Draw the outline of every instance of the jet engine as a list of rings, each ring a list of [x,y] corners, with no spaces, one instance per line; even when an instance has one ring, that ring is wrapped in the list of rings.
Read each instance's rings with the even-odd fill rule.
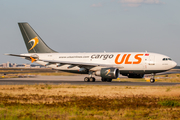
[[[119,77],[119,69],[115,68],[103,68],[99,71],[96,71],[95,74],[97,76],[101,76],[103,78],[111,79],[115,79]]]

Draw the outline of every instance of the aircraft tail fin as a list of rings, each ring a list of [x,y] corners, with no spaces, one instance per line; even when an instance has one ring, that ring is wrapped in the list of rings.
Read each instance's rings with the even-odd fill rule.
[[[46,44],[40,37],[33,29],[28,23],[18,23],[20,30],[24,39],[24,41],[26,45],[27,49],[29,53],[55,53],[57,52],[53,50],[46,45]]]

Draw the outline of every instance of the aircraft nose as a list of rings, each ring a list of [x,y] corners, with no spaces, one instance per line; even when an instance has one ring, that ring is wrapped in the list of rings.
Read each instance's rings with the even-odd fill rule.
[[[172,61],[172,67],[178,66],[176,65],[178,64],[174,61]]]

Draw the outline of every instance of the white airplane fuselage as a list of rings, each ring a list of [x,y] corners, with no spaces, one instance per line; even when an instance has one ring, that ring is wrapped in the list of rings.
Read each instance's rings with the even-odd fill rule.
[[[176,66],[176,62],[172,61],[169,57],[164,55],[155,53],[135,52],[128,53],[124,52],[123,53],[119,52],[115,52],[117,53],[34,53],[22,54],[20,55],[31,56],[38,56],[38,60],[35,62],[42,65],[46,65],[49,67],[60,70],[77,71],[77,73],[80,68],[81,67],[66,64],[57,66],[57,64],[52,63],[43,61],[65,61],[71,63],[76,62],[88,64],[92,64],[99,65],[100,66],[101,64],[114,67],[119,69],[121,74],[135,73],[140,74],[145,74],[156,73],[166,71]],[[97,67],[97,69],[91,68],[94,70],[92,71],[97,71],[101,68],[103,68],[104,67]]]

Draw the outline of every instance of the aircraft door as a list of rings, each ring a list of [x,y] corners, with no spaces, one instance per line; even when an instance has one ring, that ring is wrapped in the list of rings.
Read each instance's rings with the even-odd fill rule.
[[[153,55],[148,55],[150,56],[145,56],[144,59],[145,63],[144,61],[145,65],[144,69],[145,67],[145,70],[149,70],[153,69],[153,68],[155,65],[155,56]]]
[[[151,55],[150,57],[149,55],[149,65],[155,65],[155,56]]]

